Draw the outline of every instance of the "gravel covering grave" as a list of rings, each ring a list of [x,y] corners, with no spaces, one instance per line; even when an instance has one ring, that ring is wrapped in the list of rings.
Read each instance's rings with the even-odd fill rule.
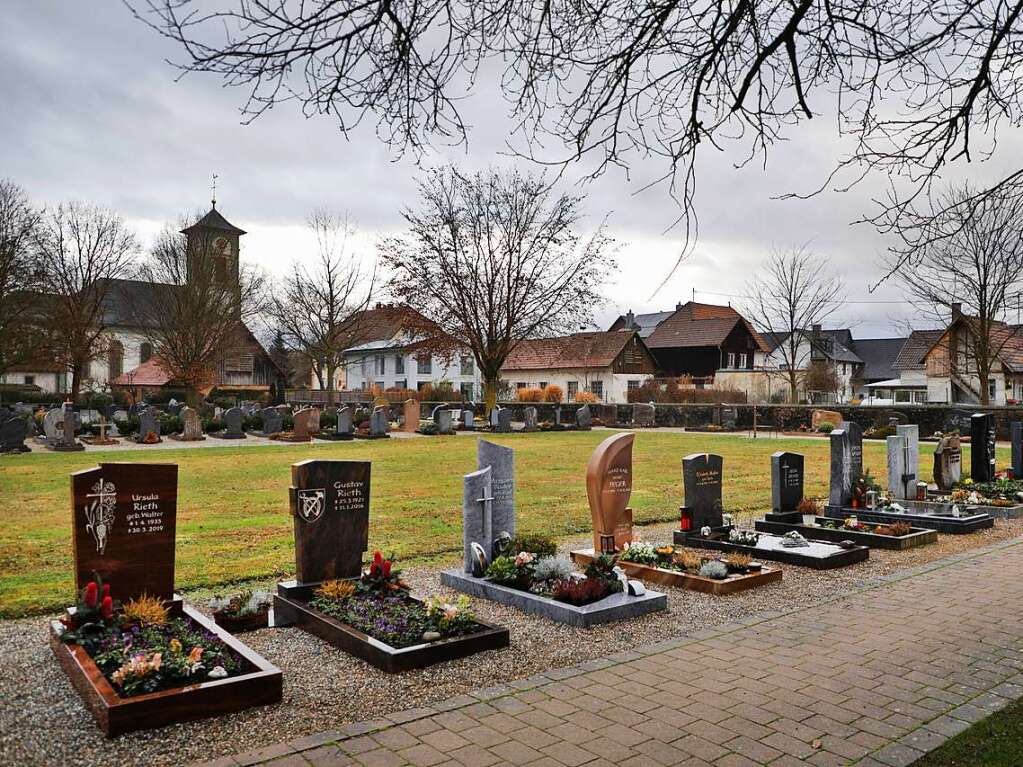
[[[127,735],[108,741],[103,738],[46,645],[47,617],[0,622],[0,651],[6,663],[0,681],[0,764],[37,765],[180,765],[250,750],[425,704],[664,639],[673,638],[770,609],[789,609],[827,601],[869,584],[871,580],[953,554],[1023,534],[1023,520],[998,520],[994,529],[963,536],[940,536],[937,544],[902,552],[872,551],[869,562],[825,573],[786,565],[784,581],[722,598],[668,588],[668,610],[638,619],[584,630],[554,623],[496,604],[476,599],[475,610],[481,618],[511,629],[511,648],[398,675],[386,674],[296,629],[261,630],[244,635],[244,642],[284,671],[284,701],[280,704],[207,720]],[[453,558],[425,566],[408,566],[404,572],[418,594],[439,592],[439,570],[456,562]],[[671,525],[639,529],[643,540],[669,542]],[[589,544],[588,535],[563,542],[563,552]],[[208,594],[191,594],[192,602],[200,607]]]

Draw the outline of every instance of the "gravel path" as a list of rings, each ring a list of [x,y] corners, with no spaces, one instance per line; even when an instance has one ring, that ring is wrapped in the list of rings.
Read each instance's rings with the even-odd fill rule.
[[[996,528],[966,536],[939,536],[939,543],[903,552],[872,551],[869,562],[826,573],[785,565],[783,582],[723,598],[669,589],[668,611],[635,620],[586,630],[563,626],[479,599],[474,605],[480,618],[511,628],[511,647],[422,670],[389,676],[297,629],[265,630],[244,635],[245,642],[283,669],[285,698],[281,704],[208,720],[123,736],[111,741],[103,739],[47,647],[47,620],[40,618],[0,622],[0,655],[6,662],[0,684],[0,764],[37,765],[178,765],[232,754],[445,699],[460,694],[706,628],[770,609],[787,609],[815,604],[844,595],[880,577],[964,550],[1023,535],[1023,520],[996,521]],[[406,569],[405,573],[417,594],[438,592],[438,570],[455,562],[450,559]],[[655,542],[670,541],[671,525],[640,529],[641,538]],[[582,537],[565,542],[565,550],[590,544]],[[202,606],[207,593],[185,594]]]

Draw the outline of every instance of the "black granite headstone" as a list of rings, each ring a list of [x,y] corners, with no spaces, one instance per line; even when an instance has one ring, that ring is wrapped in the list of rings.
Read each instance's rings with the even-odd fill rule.
[[[1013,421],[1010,425],[1011,455],[1011,461],[1013,477],[1018,479],[1023,477],[1023,422],[1019,421]]]
[[[803,498],[804,476],[804,455],[792,452],[780,451],[771,455],[772,501],[772,510],[777,513],[795,511]]]
[[[995,473],[995,438],[993,417],[989,414],[983,413],[976,413],[971,416],[971,479],[975,482],[987,482],[993,480]]]
[[[683,457],[682,467],[685,507],[691,510],[693,517],[693,527],[697,530],[705,526],[718,527],[722,526],[722,469],[723,459],[719,454],[699,453]]]
[[[27,418],[23,416],[14,416],[0,422],[0,452],[28,452],[31,450],[24,443],[28,431]]]

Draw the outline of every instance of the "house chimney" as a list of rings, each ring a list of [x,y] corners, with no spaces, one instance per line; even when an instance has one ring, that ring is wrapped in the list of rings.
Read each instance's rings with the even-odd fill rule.
[[[629,330],[634,330],[636,327],[635,320],[635,316],[631,309],[625,315],[624,329]]]
[[[814,337],[818,337],[821,335],[822,325],[818,323],[812,325],[812,334]]]
[[[956,302],[951,304],[952,317],[953,321],[957,319],[961,316],[962,312],[962,303]]]
[[[681,302],[677,302],[676,305],[676,311],[678,311],[682,309],[683,307],[683,303]]]

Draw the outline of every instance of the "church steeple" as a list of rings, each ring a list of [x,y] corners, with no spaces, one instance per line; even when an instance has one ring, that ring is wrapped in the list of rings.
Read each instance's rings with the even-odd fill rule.
[[[224,286],[240,290],[239,275],[239,262],[240,236],[247,233],[230,223],[215,207],[215,195],[213,199],[214,206],[201,218],[195,223],[180,232],[187,237],[188,267],[187,281],[192,282],[203,272],[199,270],[200,263],[206,269],[211,269],[214,281]]]

